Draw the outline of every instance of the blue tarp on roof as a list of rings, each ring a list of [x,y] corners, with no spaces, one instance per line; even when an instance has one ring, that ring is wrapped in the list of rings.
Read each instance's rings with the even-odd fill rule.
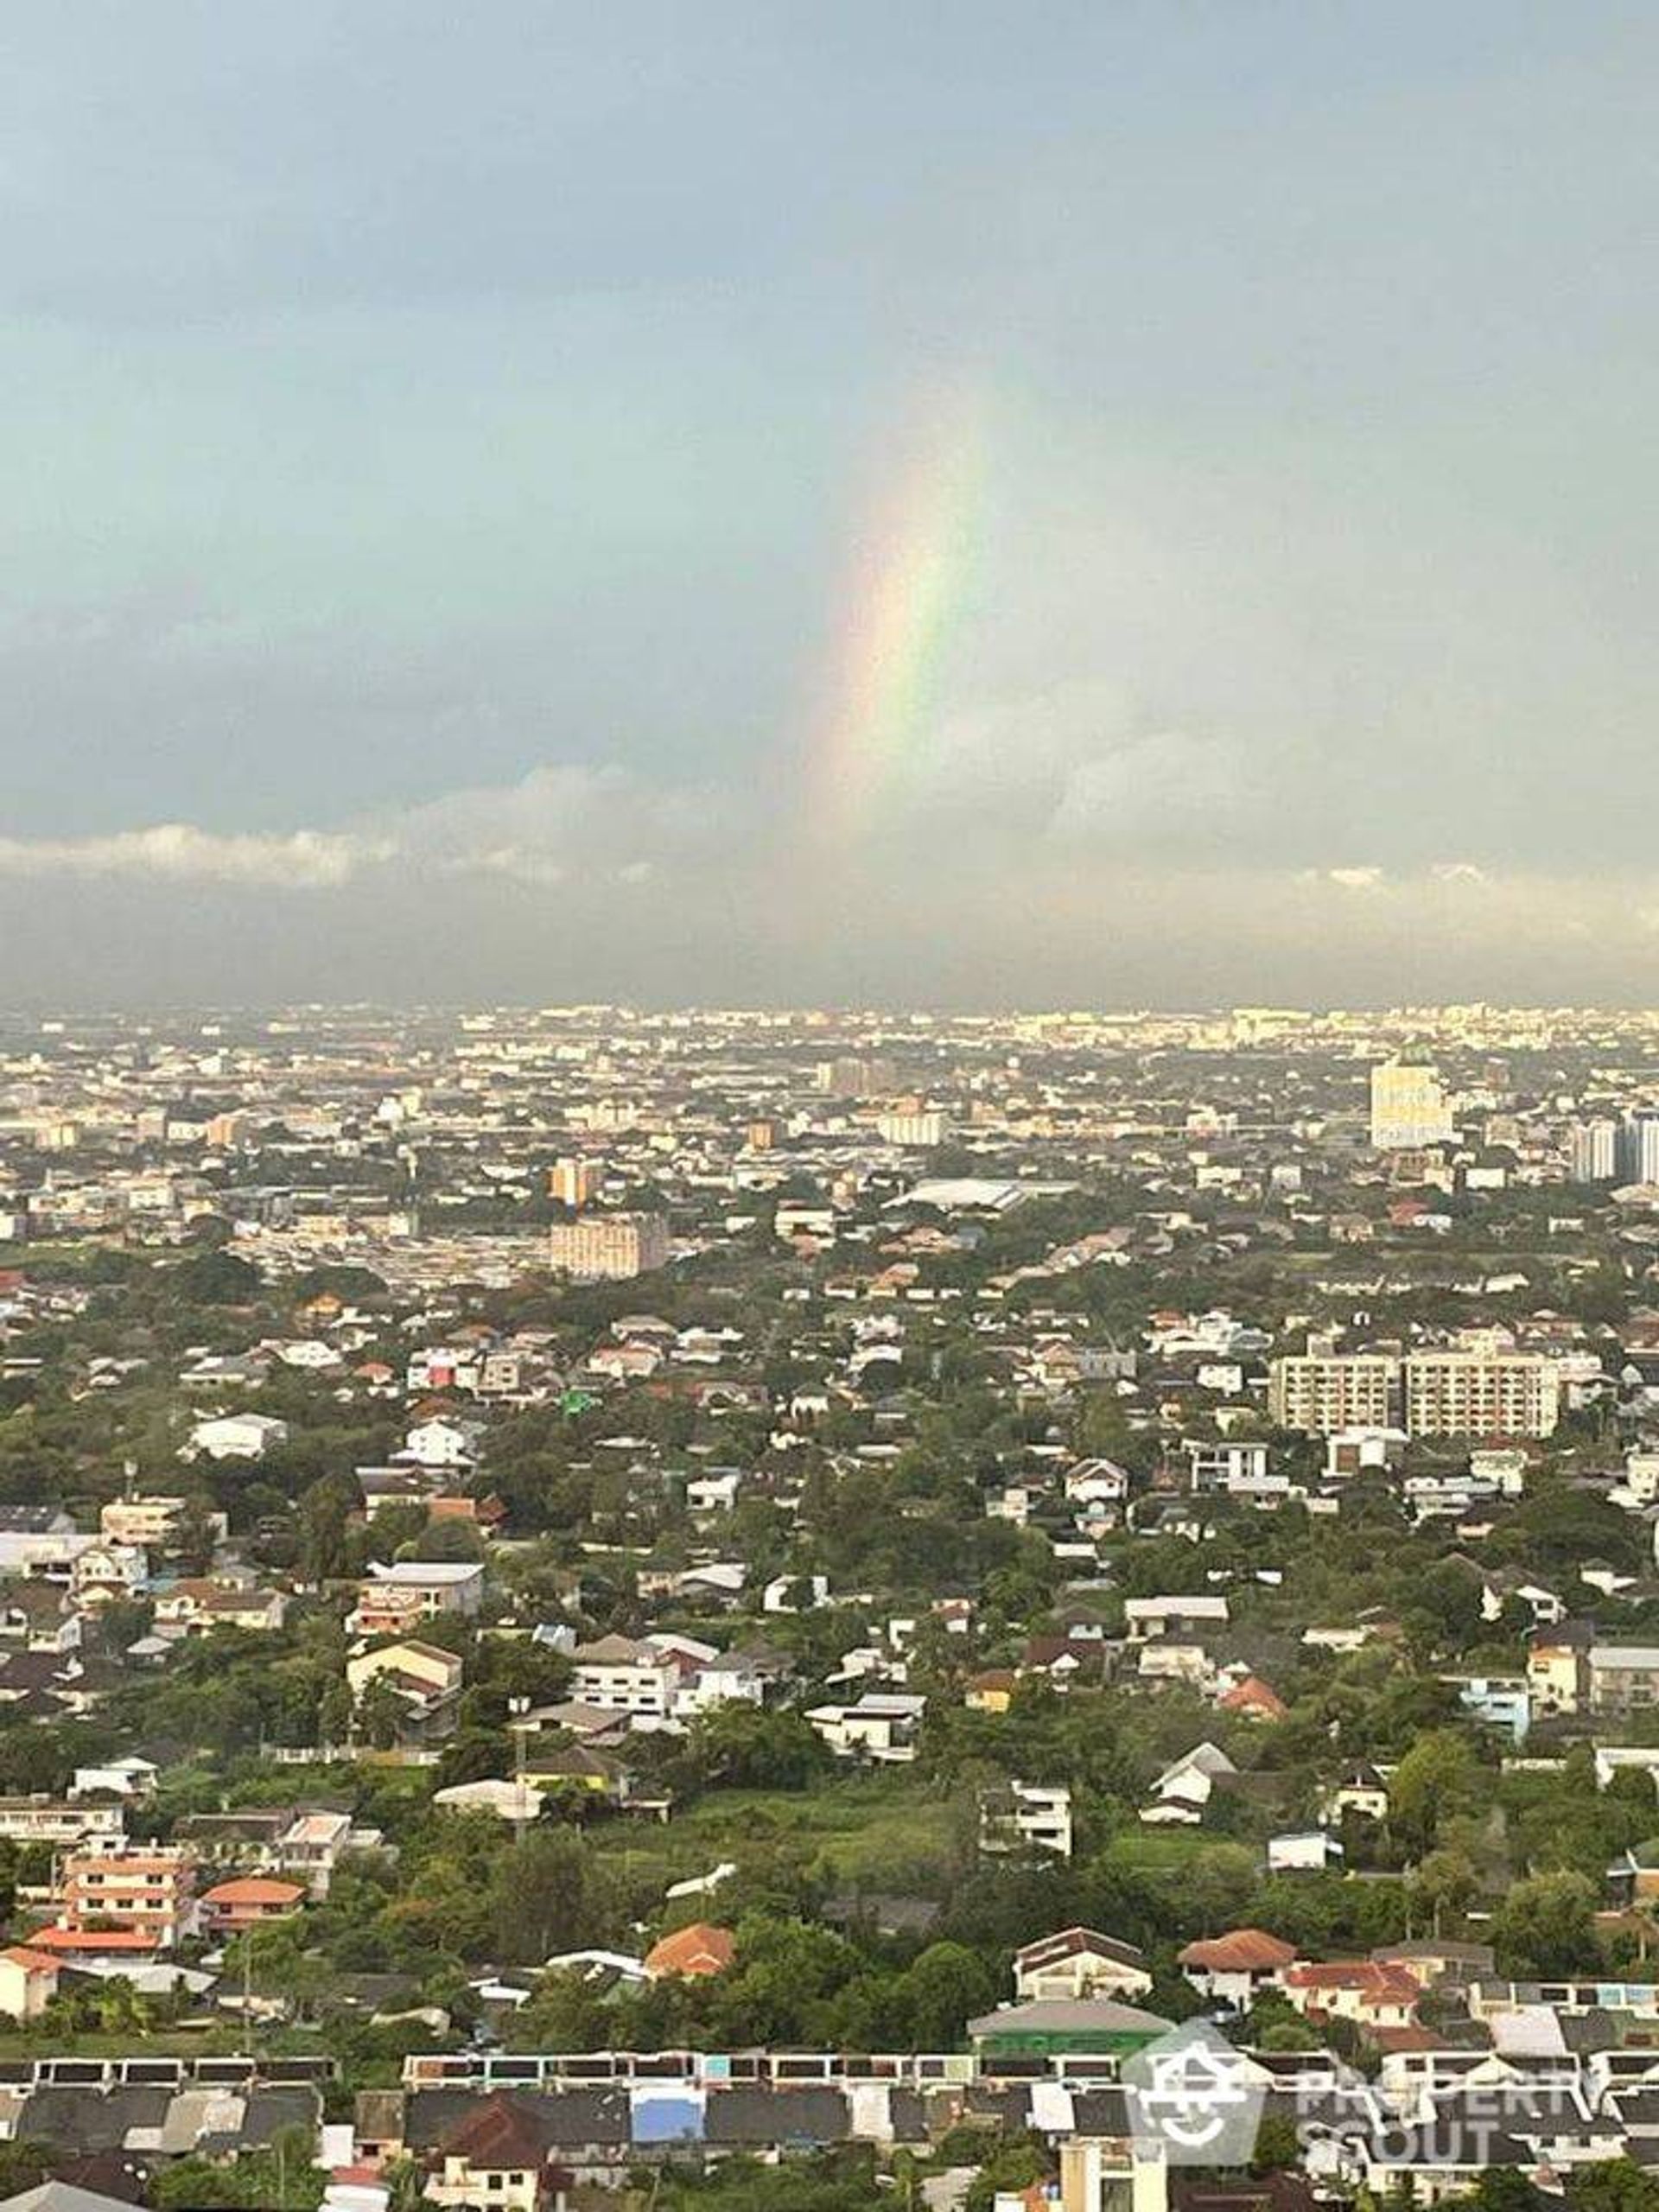
[[[702,2092],[677,2084],[637,2088],[631,2092],[630,2126],[632,2140],[639,2145],[702,2140],[704,2133],[705,2097]]]

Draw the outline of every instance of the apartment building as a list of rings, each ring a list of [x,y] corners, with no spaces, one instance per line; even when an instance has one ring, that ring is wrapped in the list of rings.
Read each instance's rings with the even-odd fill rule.
[[[1269,1370],[1268,1408],[1271,1419],[1279,1427],[1319,1436],[1356,1430],[1377,1431],[1389,1428],[1396,1363],[1384,1355],[1290,1356],[1274,1360]]]
[[[550,1232],[550,1263],[553,1268],[582,1281],[626,1281],[666,1266],[669,1257],[668,1223],[658,1214],[620,1212],[608,1214],[586,1214],[571,1222],[555,1224]]]
[[[1370,1075],[1370,1143],[1377,1150],[1414,1148],[1452,1141],[1455,1134],[1449,1103],[1433,1067],[1394,1059],[1375,1065]]]
[[[548,1195],[576,1211],[587,1206],[598,1194],[604,1179],[605,1169],[602,1160],[575,1156],[564,1156],[557,1160],[548,1173]]]
[[[1554,1363],[1536,1355],[1446,1351],[1410,1355],[1404,1363],[1405,1426],[1412,1436],[1454,1435],[1543,1438],[1554,1433],[1560,1416],[1560,1376]]]
[[[72,1854],[63,1864],[60,1927],[75,1936],[111,1929],[144,1936],[159,1949],[171,1949],[194,1929],[194,1866],[182,1852],[115,1850]]]

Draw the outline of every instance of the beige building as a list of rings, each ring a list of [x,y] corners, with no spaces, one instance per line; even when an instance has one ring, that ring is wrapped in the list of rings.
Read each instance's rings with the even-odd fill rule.
[[[192,1516],[191,1502],[178,1495],[144,1495],[124,1497],[105,1504],[100,1514],[100,1530],[107,1542],[164,1551],[175,1544]],[[223,1542],[228,1535],[228,1519],[224,1514],[200,1508],[194,1516],[212,1542]]]
[[[77,1935],[104,1929],[128,1930],[144,1936],[158,1948],[169,1949],[194,1929],[194,1870],[190,1859],[181,1852],[111,1850],[71,1855],[63,1862],[60,1929]]]
[[[626,1281],[666,1266],[670,1255],[667,1220],[656,1213],[620,1213],[583,1215],[573,1222],[556,1224],[550,1232],[550,1259],[552,1268],[585,1281]]]
[[[1405,1149],[1452,1141],[1455,1133],[1449,1103],[1435,1071],[1431,1067],[1392,1059],[1372,1067],[1370,1079],[1370,1143],[1377,1150]]]
[[[584,1207],[596,1196],[603,1182],[605,1171],[602,1161],[575,1156],[561,1157],[548,1173],[549,1194],[555,1199],[576,1210]]]
[[[1557,1368],[1547,1357],[1522,1354],[1488,1356],[1477,1353],[1448,1351],[1411,1355],[1405,1362],[1405,1427],[1412,1436],[1456,1435],[1543,1438],[1554,1433],[1560,1415],[1560,1383]]]
[[[1382,1355],[1291,1356],[1273,1361],[1269,1374],[1268,1413],[1277,1426],[1309,1433],[1326,1435],[1352,1430],[1376,1431],[1389,1428],[1395,1362]]]

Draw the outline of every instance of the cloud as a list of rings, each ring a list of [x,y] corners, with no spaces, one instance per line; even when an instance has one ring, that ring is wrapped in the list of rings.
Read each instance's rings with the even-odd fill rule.
[[[1368,892],[1381,889],[1388,880],[1386,871],[1376,864],[1344,865],[1304,871],[1299,880],[1307,882],[1326,884],[1344,891]]]
[[[363,866],[391,857],[392,848],[383,839],[305,829],[280,834],[218,833],[186,823],[166,823],[89,837],[29,840],[0,837],[0,874],[142,880],[168,883],[210,883],[281,889],[330,888],[346,883]]]
[[[340,830],[301,829],[287,832],[219,831],[178,822],[72,838],[0,838],[0,875],[119,880],[168,885],[207,884],[289,891],[330,891],[394,864],[536,890],[554,888],[578,877],[635,885],[652,880],[665,865],[700,859],[713,852],[718,830],[734,819],[735,801],[718,792],[658,785],[617,767],[549,764],[536,768],[514,785],[469,788]]]

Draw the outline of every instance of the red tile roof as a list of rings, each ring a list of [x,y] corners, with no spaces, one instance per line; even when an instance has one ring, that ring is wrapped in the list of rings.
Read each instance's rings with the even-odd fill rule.
[[[1186,1945],[1178,1955],[1180,1965],[1213,1972],[1262,1972],[1282,1969],[1291,1965],[1298,1956],[1294,1947],[1259,1929],[1238,1929],[1212,1939],[1202,1939]]]

